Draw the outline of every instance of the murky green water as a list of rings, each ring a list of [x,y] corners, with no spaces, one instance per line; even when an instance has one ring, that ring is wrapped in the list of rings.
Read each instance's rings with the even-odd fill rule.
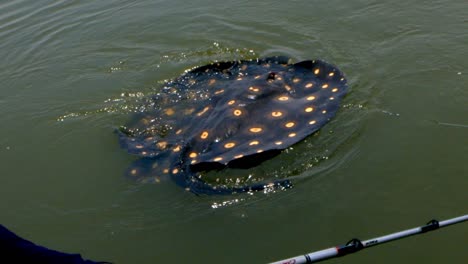
[[[0,222],[24,237],[46,246],[68,252],[80,252],[87,258],[123,263],[155,263],[172,261],[178,263],[259,263],[276,260],[343,243],[354,237],[365,239],[420,225],[433,218],[441,220],[468,213],[468,88],[468,4],[464,1],[225,1],[15,1],[0,1],[0,178]],[[226,197],[197,197],[168,182],[155,185],[133,183],[122,174],[134,158],[119,147],[114,129],[128,120],[130,113],[138,108],[142,96],[156,92],[166,80],[176,77],[186,69],[217,60],[247,59],[278,54],[290,56],[297,61],[319,57],[336,65],[348,76],[351,90],[336,118],[317,135],[255,169],[255,173],[296,177],[295,188],[284,192]],[[467,263],[468,224],[461,224],[429,234],[374,248],[330,263]]]

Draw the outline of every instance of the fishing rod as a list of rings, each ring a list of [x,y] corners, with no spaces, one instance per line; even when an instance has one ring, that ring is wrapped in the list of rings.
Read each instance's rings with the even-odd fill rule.
[[[393,233],[363,241],[355,238],[344,245],[329,248],[286,259],[271,263],[272,264],[290,264],[313,263],[332,258],[344,256],[361,250],[373,246],[399,239],[418,234],[422,234],[439,228],[466,221],[468,221],[468,214],[442,221],[433,220],[429,221],[426,225]]]

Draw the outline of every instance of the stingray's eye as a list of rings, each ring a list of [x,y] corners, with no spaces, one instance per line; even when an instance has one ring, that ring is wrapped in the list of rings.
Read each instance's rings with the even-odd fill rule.
[[[267,78],[267,80],[275,80],[276,74],[275,72],[270,72]]]

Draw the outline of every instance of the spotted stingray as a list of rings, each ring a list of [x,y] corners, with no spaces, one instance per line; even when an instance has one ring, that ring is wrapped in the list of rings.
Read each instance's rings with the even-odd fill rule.
[[[340,101],[347,91],[347,82],[342,72],[335,67],[321,60],[308,60],[292,64],[287,57],[272,57],[263,59],[213,63],[190,70],[165,85],[161,92],[152,97],[146,111],[135,116],[128,125],[120,129],[120,144],[131,153],[143,157],[133,163],[128,172],[129,177],[142,181],[158,181],[167,175],[179,185],[195,193],[220,194],[258,190],[270,187],[289,187],[291,183],[287,179],[242,186],[230,186],[211,184],[204,181],[199,172],[222,169],[227,167],[246,168],[252,167],[278,154],[284,149],[302,140],[324,126],[337,112]]]

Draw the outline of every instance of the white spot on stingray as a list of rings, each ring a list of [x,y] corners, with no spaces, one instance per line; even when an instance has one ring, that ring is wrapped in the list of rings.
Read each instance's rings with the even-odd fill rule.
[[[262,131],[263,129],[259,127],[253,127],[248,130],[253,133],[258,133]]]
[[[270,114],[274,117],[280,117],[284,114],[282,112],[278,111],[274,111]]]
[[[208,107],[206,107],[201,111],[198,113],[197,112],[197,116],[201,116],[205,113],[211,108],[207,106]]]
[[[234,142],[231,142],[227,143],[223,146],[226,148],[231,148],[235,146],[236,144]]]
[[[251,146],[260,144],[259,143],[259,141],[255,140],[253,141],[252,141],[248,144]]]
[[[200,136],[201,139],[206,139],[208,137],[209,133],[207,131],[203,131]]]
[[[251,86],[250,88],[249,86],[249,90],[255,92],[259,92],[260,89],[256,87]]]
[[[289,122],[285,124],[285,127],[290,128],[294,126],[296,124],[293,122]]]

